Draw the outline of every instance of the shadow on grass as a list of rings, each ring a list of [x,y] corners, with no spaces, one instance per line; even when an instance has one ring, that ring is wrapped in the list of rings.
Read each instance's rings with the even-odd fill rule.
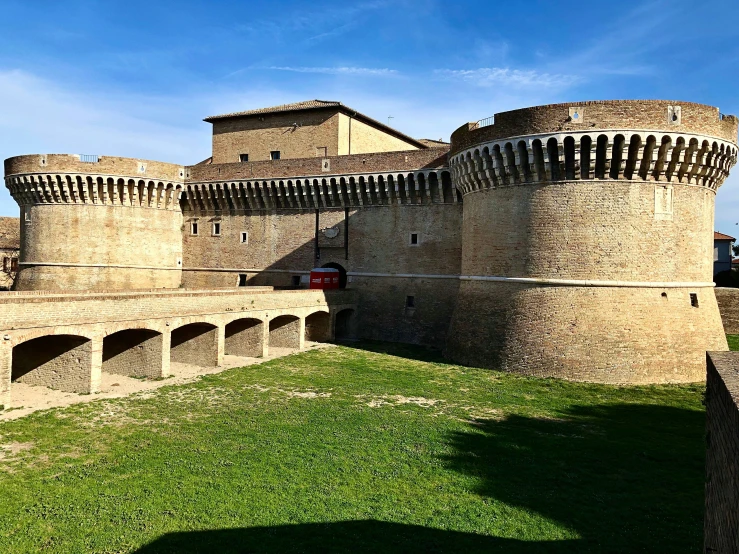
[[[452,363],[443,358],[441,350],[428,347],[404,343],[397,343],[381,341],[363,340],[337,340],[336,343],[342,346],[349,348],[390,355],[407,359],[432,363]]]
[[[163,536],[138,550],[138,554],[215,552],[222,553],[352,553],[356,552],[453,553],[501,552],[510,553],[623,552],[698,552],[702,543],[704,453],[703,444],[704,415],[701,411],[655,405],[618,404],[572,407],[558,419],[542,419],[515,415],[502,420],[477,420],[468,429],[448,437],[454,453],[444,460],[449,468],[478,480],[476,493],[521,510],[490,511],[491,519],[505,513],[508,520],[498,524],[509,535],[521,528],[521,540],[370,520],[172,533]],[[572,540],[541,540],[560,532],[556,529],[569,529]]]
[[[455,453],[445,461],[456,471],[479,478],[478,493],[547,518],[575,531],[581,538],[572,550],[592,552],[699,552],[702,546],[704,467],[704,412],[657,405],[618,405],[574,406],[560,419],[540,419],[513,415],[501,421],[477,421],[469,431],[456,433],[450,438]]]
[[[185,554],[206,553],[233,554],[262,553],[266,554],[289,553],[329,553],[333,554],[366,553],[454,553],[469,554],[479,552],[534,553],[550,554],[572,552],[573,541],[547,542],[525,542],[452,531],[432,529],[419,526],[369,520],[336,522],[175,533],[165,535],[136,551],[136,554]]]

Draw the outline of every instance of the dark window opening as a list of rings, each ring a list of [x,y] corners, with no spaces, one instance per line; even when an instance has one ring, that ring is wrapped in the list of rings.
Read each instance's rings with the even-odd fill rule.
[[[248,162],[249,160],[249,154],[240,154],[239,157],[239,161],[242,162]]]
[[[415,297],[410,295],[406,297],[406,308],[415,308]]]
[[[219,236],[221,233],[221,224],[218,222],[214,222],[213,225],[213,235],[215,236]]]
[[[248,243],[248,233],[246,232],[241,232],[241,237],[240,242],[244,244]]]
[[[194,235],[198,235],[198,223],[196,222],[192,222],[191,225],[191,234]]]
[[[697,293],[690,293],[690,296],[691,306],[697,308],[699,307],[699,305]]]
[[[239,287],[243,287],[247,285],[247,275],[245,274],[239,274],[239,280],[238,285]]]
[[[667,294],[666,292],[662,292],[661,294],[662,298],[666,298],[665,299],[667,298]]]
[[[19,263],[18,258],[11,258],[10,261],[10,268],[11,272],[16,272],[18,271]]]
[[[410,244],[413,245],[418,245],[418,234],[416,233],[411,233],[410,238]]]
[[[280,151],[272,151],[271,150],[270,155],[271,160],[280,160]]]
[[[300,287],[300,285],[301,277],[298,275],[294,275],[296,276],[292,276],[292,286],[295,287]]]

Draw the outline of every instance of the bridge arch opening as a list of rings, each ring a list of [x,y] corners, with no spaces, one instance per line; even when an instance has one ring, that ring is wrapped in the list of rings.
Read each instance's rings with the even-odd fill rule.
[[[292,315],[281,315],[269,321],[269,347],[283,348],[300,349],[301,345],[301,324],[299,317]]]
[[[330,268],[335,269],[339,271],[339,288],[342,289],[346,288],[347,282],[347,272],[345,268],[339,264],[334,262],[323,264],[322,268]]]
[[[356,324],[355,309],[348,308],[338,312],[336,315],[335,324],[335,336],[336,340],[349,340],[357,338]]]
[[[305,322],[305,340],[315,342],[326,342],[331,340],[331,336],[330,313],[323,311],[318,311],[306,317]]]
[[[171,361],[205,367],[218,366],[218,330],[216,326],[208,323],[191,323],[173,330],[171,338]]]
[[[115,332],[103,338],[102,372],[127,376],[146,377],[154,378],[163,376],[164,365],[163,346],[163,337],[161,333],[147,329],[128,329]]]
[[[264,324],[261,320],[253,318],[238,319],[227,324],[225,330],[225,354],[230,355],[250,357],[263,357],[265,343],[264,334]]]
[[[75,335],[48,335],[24,341],[13,348],[12,357],[11,382],[39,385],[67,392],[81,393],[92,392],[92,365],[93,361],[92,342],[89,338]]]

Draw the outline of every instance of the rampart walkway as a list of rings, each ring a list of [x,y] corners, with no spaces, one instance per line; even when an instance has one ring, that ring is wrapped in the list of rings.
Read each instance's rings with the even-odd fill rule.
[[[270,287],[250,287],[242,289],[143,291],[119,293],[54,294],[44,293],[5,293],[0,296],[0,405],[11,406],[12,382],[47,386],[67,392],[92,393],[99,389],[102,372],[154,378],[169,375],[170,360],[208,367],[222,365],[224,354],[257,357],[267,355],[270,346],[304,349],[305,340],[326,341],[353,334],[356,306],[352,290],[326,291],[302,290],[275,291]]]

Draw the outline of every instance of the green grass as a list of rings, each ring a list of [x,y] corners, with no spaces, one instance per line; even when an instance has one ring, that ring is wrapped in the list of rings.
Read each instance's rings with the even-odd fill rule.
[[[727,335],[727,339],[730,351],[739,351],[739,335]]]
[[[529,378],[444,364],[434,351],[384,343],[361,343],[356,346],[315,351],[204,377],[191,385],[165,387],[142,396],[96,402],[43,412],[0,425],[0,441],[6,453],[0,464],[0,552],[5,553],[302,552],[698,552],[702,545],[704,458],[703,386],[614,387]]]

